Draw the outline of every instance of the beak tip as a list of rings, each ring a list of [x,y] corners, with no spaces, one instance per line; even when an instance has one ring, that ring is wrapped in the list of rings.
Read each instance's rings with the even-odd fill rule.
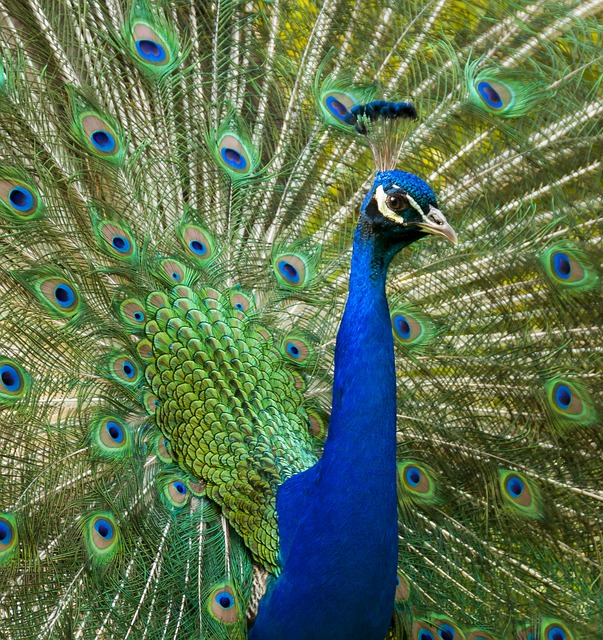
[[[451,233],[447,236],[446,236],[449,241],[455,246],[457,246],[459,242],[456,232],[451,228]]]
[[[438,236],[444,238],[455,246],[459,243],[457,235],[453,228],[446,223],[445,224],[431,225],[419,225],[422,230],[428,234]]]

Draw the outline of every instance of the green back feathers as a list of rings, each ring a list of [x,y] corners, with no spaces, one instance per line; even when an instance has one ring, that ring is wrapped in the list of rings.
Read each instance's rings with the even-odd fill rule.
[[[245,321],[245,313],[250,310],[251,299],[239,290],[222,294],[214,290],[206,290],[203,297],[179,285],[174,291],[178,297],[168,306],[159,308],[146,329],[148,339],[152,342],[155,361],[146,366],[146,376],[153,392],[161,402],[154,419],[170,442],[172,454],[191,474],[205,480],[207,495],[226,508],[231,521],[258,558],[272,565],[276,560],[277,542],[274,503],[276,488],[282,479],[308,466],[314,460],[306,413],[301,409],[302,395],[296,390],[293,376],[287,372],[283,361],[290,356],[266,345],[264,337]],[[262,478],[265,496],[259,505],[253,485],[255,477]],[[264,523],[262,534],[249,526],[249,522],[261,518]],[[248,451],[263,451],[261,465],[250,457]],[[307,347],[300,342],[298,358],[308,357]],[[309,451],[300,459],[299,450]],[[147,314],[151,319],[152,307],[147,307]],[[288,342],[298,344],[293,337]]]

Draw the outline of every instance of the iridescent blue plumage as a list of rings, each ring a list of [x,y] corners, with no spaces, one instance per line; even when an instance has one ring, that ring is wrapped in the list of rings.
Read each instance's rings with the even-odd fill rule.
[[[396,380],[390,316],[385,290],[386,276],[392,258],[404,247],[439,228],[426,225],[425,218],[437,203],[431,188],[417,176],[399,171],[379,172],[362,205],[354,238],[348,298],[337,336],[331,420],[322,458],[315,466],[281,485],[277,498],[282,571],[260,604],[258,616],[249,636],[253,640],[301,639],[305,638],[381,640],[386,635],[393,611],[397,566],[396,425]],[[421,205],[422,216],[404,196]],[[379,192],[389,193],[389,200],[380,201]],[[396,198],[394,210],[386,207]]]

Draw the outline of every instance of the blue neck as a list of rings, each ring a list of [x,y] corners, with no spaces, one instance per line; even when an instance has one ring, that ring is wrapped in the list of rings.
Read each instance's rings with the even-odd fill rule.
[[[258,617],[249,637],[254,640],[310,638],[384,640],[393,610],[397,560],[396,439],[395,371],[392,333],[385,289],[387,267],[400,245],[391,250],[383,250],[361,224],[355,234],[348,299],[337,338],[332,413],[323,456],[316,466],[282,484],[277,499],[283,571],[262,600]]]

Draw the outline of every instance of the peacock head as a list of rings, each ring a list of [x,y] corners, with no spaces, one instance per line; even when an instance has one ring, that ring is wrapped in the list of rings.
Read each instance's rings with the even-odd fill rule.
[[[363,201],[358,227],[361,234],[371,235],[387,246],[390,257],[399,249],[429,234],[444,237],[456,245],[457,236],[439,209],[432,189],[422,180],[413,174],[395,169],[407,132],[417,117],[417,112],[410,103],[378,100],[352,106],[348,120],[365,139],[371,151],[377,171],[373,186]]]
[[[364,232],[377,237],[391,246],[405,246],[429,234],[443,237],[456,245],[458,237],[437,206],[436,198],[431,188],[422,180],[413,174],[397,170],[377,171],[372,188],[363,201],[360,215],[359,226]]]

